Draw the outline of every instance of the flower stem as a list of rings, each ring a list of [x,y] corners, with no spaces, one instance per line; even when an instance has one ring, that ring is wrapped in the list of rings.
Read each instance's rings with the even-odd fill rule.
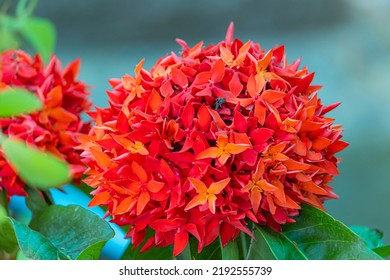
[[[2,145],[2,144],[5,140],[6,138],[4,134],[2,132],[0,128],[0,145]]]
[[[246,255],[245,256],[245,260],[248,260],[249,255],[252,249],[252,247],[254,239],[252,238],[251,238],[249,247]],[[255,223],[252,223],[252,231],[253,235],[256,228]]]
[[[4,209],[7,213],[8,215],[8,201],[7,197],[6,192],[5,190],[0,190],[0,205],[2,205]]]
[[[248,241],[247,237],[245,233],[241,231],[240,234],[240,243],[242,252],[242,256],[245,257],[248,255],[248,244],[247,240]]]

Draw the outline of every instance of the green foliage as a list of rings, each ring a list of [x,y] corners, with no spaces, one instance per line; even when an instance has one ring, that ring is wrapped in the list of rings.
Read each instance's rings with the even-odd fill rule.
[[[389,258],[390,256],[390,245],[386,245],[384,246],[373,249],[375,250],[372,250],[380,256],[384,258]]]
[[[198,254],[198,242],[192,235],[189,240],[189,243],[181,254],[176,257],[176,259],[187,260],[236,260],[240,259],[239,248],[237,240],[233,242],[229,242],[226,247],[223,247],[219,238],[214,241],[210,244],[202,249],[202,251]]]
[[[290,259],[297,260],[303,260],[307,259],[303,252],[299,249],[296,243],[295,243],[282,233],[277,233],[270,229],[264,227],[256,226],[256,228],[254,231],[254,236],[256,238],[252,240],[249,249],[247,259],[252,260],[260,259],[264,260],[286,260]]]
[[[45,62],[49,62],[50,54],[54,51],[56,39],[56,30],[54,25],[49,20],[35,17],[33,16],[33,12],[37,3],[37,0],[20,0],[16,8],[15,16],[11,16],[4,13],[5,12],[0,13],[0,51],[12,48],[20,48],[25,41],[33,48],[42,55]]]
[[[206,247],[205,246],[199,254],[198,251],[198,243],[196,239],[192,237],[190,239],[189,245],[191,245],[186,247],[190,249],[190,252],[191,256],[190,259],[201,260],[218,260],[222,259],[222,252],[221,247],[222,247],[219,239],[217,239]]]
[[[71,176],[69,168],[65,162],[46,152],[42,152],[35,148],[28,145],[24,142],[19,140],[6,138],[2,144],[3,151],[9,161],[18,174],[27,184],[44,190],[53,187],[57,187],[63,185],[71,180]]]
[[[296,223],[286,225],[281,234],[285,236],[297,244],[299,248],[305,255],[309,259],[339,260],[354,259],[382,259],[378,255],[371,250],[361,238],[342,223],[336,220],[328,214],[315,207],[308,205],[303,205],[299,215],[296,219]]]
[[[50,55],[53,51],[55,47],[56,37],[56,31],[54,25],[49,21],[44,19],[36,18],[27,18],[21,21],[20,28],[20,32],[29,43],[33,46],[35,50],[41,54],[45,62],[49,61]]]
[[[2,255],[4,259],[6,255],[12,255],[16,253],[18,249],[18,245],[13,229],[12,225],[9,219],[8,218],[6,209],[0,204],[0,260]]]
[[[24,256],[28,258],[44,260],[59,259],[97,259],[100,255],[102,248],[106,242],[113,237],[114,233],[109,224],[92,212],[76,205],[66,206],[67,207],[53,205],[42,211],[38,218],[33,220],[29,227],[14,220],[12,221],[19,246]]]
[[[382,237],[383,239],[383,233],[380,231],[375,229],[371,229],[367,227],[361,226],[351,226],[350,229],[364,240],[367,246],[371,249],[372,249],[383,246],[383,242]]]
[[[22,252],[25,257],[38,260],[48,260],[71,259],[64,252],[63,248],[57,249],[54,245],[50,240],[40,233],[31,229],[27,226],[12,219],[12,221],[17,239]]]
[[[155,247],[145,252],[140,252],[140,250],[142,246],[140,246],[134,249],[132,248],[132,244],[129,244],[129,245],[124,253],[121,258],[123,260],[171,260],[173,259],[172,255],[172,251],[170,247]]]
[[[143,242],[141,245],[134,249],[132,244],[129,244],[127,248],[121,257],[122,260],[170,260],[174,259],[172,256],[172,251],[170,247],[155,247],[145,252],[140,252],[141,249],[146,242]],[[153,230],[149,230],[146,235],[145,241],[146,239],[147,241],[150,237],[154,236],[154,232]]]
[[[230,242],[224,249],[219,239],[207,246],[199,253],[197,251],[198,243],[196,239],[191,236],[188,244],[185,249],[176,259],[181,260],[220,260],[218,259],[231,260],[244,259],[251,260],[304,260],[311,259],[315,260],[320,259],[326,260],[363,259],[368,259],[373,260],[390,255],[390,248],[386,246],[372,250],[373,246],[381,244],[381,234],[377,231],[368,229],[364,227],[353,227],[364,239],[340,222],[336,220],[328,214],[315,207],[308,205],[303,205],[296,223],[286,225],[282,232],[276,232],[267,227],[253,225],[254,240],[241,234],[234,242]],[[121,259],[171,259],[172,253],[170,247],[159,248],[155,248],[144,253],[139,254],[139,249],[133,250],[129,247]]]
[[[4,90],[0,91],[0,118],[5,118],[23,114],[27,113],[36,112],[42,108],[42,104],[39,98],[32,93],[23,89],[17,88],[12,88],[14,89]]]
[[[231,242],[229,242],[224,248],[221,244],[221,249],[222,259],[225,260],[239,260],[240,258],[238,242],[237,238],[235,241]]]

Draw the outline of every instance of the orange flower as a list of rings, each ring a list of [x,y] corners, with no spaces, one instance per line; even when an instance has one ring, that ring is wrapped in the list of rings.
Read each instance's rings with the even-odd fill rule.
[[[241,144],[229,143],[228,141],[228,137],[223,135],[222,135],[218,137],[217,143],[217,147],[211,147],[203,151],[196,156],[196,160],[207,158],[217,158],[222,166],[223,165],[224,165],[230,157],[231,155],[235,155],[243,152],[251,146],[247,144]]]
[[[79,181],[86,168],[80,159],[80,152],[74,149],[79,143],[76,137],[87,134],[90,128],[89,124],[82,121],[81,116],[91,105],[87,98],[89,94],[86,85],[76,79],[79,71],[80,60],[75,60],[62,71],[60,60],[53,55],[49,63],[45,66],[40,56],[31,57],[27,53],[17,50],[11,50],[0,53],[0,87],[10,87],[15,86],[24,88],[36,94],[42,101],[43,107],[40,112],[16,117],[0,119],[0,128],[5,135],[21,139],[41,149],[52,153],[68,162],[71,166],[72,173],[75,181]],[[5,189],[8,197],[15,195],[26,196],[27,194],[24,188],[25,184],[18,176],[5,159],[0,150],[0,190]]]
[[[144,242],[141,252],[154,247],[173,245],[173,254],[178,256],[187,245],[190,235],[198,239],[198,252],[220,236],[224,246],[241,232],[252,235],[247,226],[248,219],[260,225],[267,225],[279,232],[283,224],[294,221],[292,217],[299,214],[300,204],[306,202],[321,208],[324,200],[336,198],[329,185],[334,175],[338,174],[337,166],[340,160],[334,155],[348,145],[341,140],[341,128],[324,115],[338,105],[323,106],[317,95],[320,86],[312,85],[313,73],[309,73],[306,67],[299,69],[300,60],[287,64],[283,46],[266,51],[251,40],[245,43],[233,38],[233,25],[229,25],[225,40],[215,45],[204,46],[202,41],[191,48],[183,40],[177,40],[183,51],[179,54],[172,53],[158,60],[149,72],[142,68],[143,61],[136,66],[135,77],[126,75],[120,79],[110,79],[109,107],[90,113],[97,123],[90,137],[81,137],[84,160],[88,166],[86,183],[95,188],[91,205],[105,205],[115,224],[129,225],[128,235],[136,247]],[[147,229],[153,229],[154,235],[146,240]]]
[[[265,179],[263,177],[263,173],[264,175],[265,168],[264,164],[262,160],[259,160],[255,173],[252,174],[251,179],[243,190],[243,191],[251,193],[250,194],[250,198],[253,209],[255,213],[257,213],[262,199],[262,192],[273,192],[278,191],[277,187],[271,184]]]
[[[188,210],[193,208],[199,205],[202,205],[208,202],[211,213],[215,214],[215,203],[217,199],[217,195],[222,192],[223,189],[227,186],[230,181],[230,178],[227,178],[221,181],[212,183],[208,189],[203,182],[194,178],[188,178],[192,186],[196,189],[198,193],[187,205],[184,210]]]

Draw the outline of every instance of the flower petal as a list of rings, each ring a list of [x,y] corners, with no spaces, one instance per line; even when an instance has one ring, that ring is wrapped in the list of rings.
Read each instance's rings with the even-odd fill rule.
[[[184,230],[179,230],[175,235],[173,250],[173,256],[175,257],[181,253],[184,250],[188,243],[189,237],[188,232]]]
[[[191,102],[188,102],[185,107],[184,107],[181,115],[181,119],[185,128],[190,128],[193,124],[193,122],[195,114],[194,108]]]
[[[138,198],[137,205],[137,215],[140,215],[146,206],[147,204],[150,200],[150,196],[148,192],[146,191],[142,191]]]
[[[196,156],[196,160],[208,158],[216,158],[220,156],[221,156],[222,152],[220,148],[214,147],[210,147],[205,150],[201,152]]]
[[[133,161],[131,167],[132,168],[132,172],[139,178],[140,182],[145,183],[148,181],[148,176],[144,168],[141,166],[135,161]]]
[[[202,205],[206,203],[207,201],[207,196],[204,194],[198,194],[200,195],[196,195],[187,205],[184,209],[186,211],[191,209],[199,205]]]
[[[225,74],[225,67],[224,63],[222,59],[220,59],[215,63],[210,72],[211,72],[211,76],[210,79],[215,83],[221,82]]]
[[[225,149],[231,154],[235,154],[233,155],[239,154],[246,150],[250,148],[251,146],[247,144],[238,144],[231,143],[227,144]]]
[[[186,75],[180,70],[176,68],[172,68],[171,73],[172,74],[171,76],[174,83],[182,88],[187,87],[188,83],[188,79]]]
[[[147,183],[147,188],[150,192],[155,193],[159,192],[165,185],[163,182],[160,182],[152,180]]]
[[[97,148],[95,147],[91,147],[90,150],[93,156],[99,166],[104,168],[105,166],[106,168],[112,166],[111,158],[108,155]]]
[[[209,205],[209,209],[213,215],[214,213],[215,215],[215,203],[217,199],[218,198],[214,195],[209,195],[208,198]]]
[[[220,181],[211,183],[209,188],[208,191],[211,194],[218,194],[228,185],[231,180],[230,176],[229,178],[224,179]]]
[[[283,92],[274,90],[265,90],[260,96],[264,101],[272,104],[280,100],[281,99],[282,99],[287,95]]]
[[[104,191],[96,194],[94,194],[94,196],[91,200],[88,205],[88,207],[93,207],[95,206],[104,204],[110,200],[111,196],[109,192],[108,191]]]
[[[260,206],[260,205],[262,198],[262,193],[255,189],[250,192],[250,198],[251,204],[253,208],[253,210],[255,214],[257,213]]]
[[[187,179],[191,184],[197,191],[199,194],[203,194],[207,192],[207,188],[205,184],[201,181],[197,179],[188,177]]]
[[[129,211],[135,203],[136,201],[134,197],[133,196],[129,196],[121,201],[119,205],[113,210],[113,214],[115,215],[119,215],[125,213]]]
[[[239,96],[243,88],[243,86],[240,81],[238,73],[235,73],[229,83],[229,88],[231,92],[232,92],[235,97]]]

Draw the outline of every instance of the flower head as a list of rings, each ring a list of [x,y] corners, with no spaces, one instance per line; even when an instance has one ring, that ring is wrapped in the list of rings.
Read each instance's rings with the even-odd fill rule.
[[[22,51],[16,50],[11,50],[0,53],[0,88],[19,87],[26,89],[34,93],[39,97],[43,104],[42,110],[38,112],[15,117],[0,119],[0,128],[5,135],[18,138],[42,150],[52,153],[70,164],[73,178],[78,181],[86,168],[80,159],[80,152],[73,148],[80,143],[75,136],[89,132],[90,125],[81,120],[81,114],[90,108],[90,103],[87,99],[88,94],[86,85],[76,79],[79,69],[79,60],[74,61],[62,71],[60,59],[53,56],[46,67],[39,55],[32,57]],[[11,167],[0,150],[0,190],[5,189],[8,196],[17,195],[26,196],[25,185],[23,181]]]
[[[107,205],[107,215],[112,215],[112,221],[120,225],[130,225],[128,235],[136,247],[143,243],[143,251],[155,246],[174,245],[174,256],[184,249],[190,234],[199,241],[199,251],[220,236],[224,245],[235,238],[240,231],[252,234],[247,226],[247,220],[279,230],[283,224],[294,221],[292,217],[298,214],[299,205],[304,202],[323,208],[323,201],[336,197],[329,185],[337,171],[338,160],[334,155],[348,145],[341,140],[341,127],[333,124],[333,119],[324,115],[338,105],[323,106],[317,95],[320,86],[311,85],[314,76],[306,67],[299,69],[300,60],[288,64],[284,52],[284,47],[275,47],[267,52],[251,41],[244,43],[237,39],[232,40],[234,26],[230,25],[225,40],[215,45],[204,46],[202,41],[191,48],[183,40],[177,40],[183,49],[180,55],[173,53],[162,58],[148,71],[142,68],[143,60],[137,65],[134,76],[126,74],[120,79],[109,80],[113,90],[107,92],[110,106],[90,114],[97,122],[90,135],[82,141],[83,155],[88,166],[86,183],[95,188],[91,205]],[[150,229],[155,233],[144,243],[147,233]]]

